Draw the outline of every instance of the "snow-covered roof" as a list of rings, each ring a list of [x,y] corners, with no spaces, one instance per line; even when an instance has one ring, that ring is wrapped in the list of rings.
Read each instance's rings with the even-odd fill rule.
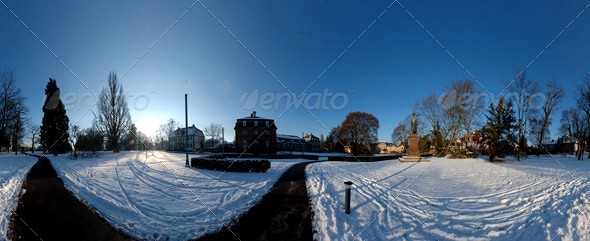
[[[188,135],[194,135],[197,133],[202,134],[202,131],[193,125],[193,126],[188,127]],[[184,136],[185,128],[178,128],[177,130],[172,133],[169,137]]]
[[[265,118],[257,115],[256,112],[257,111],[253,111],[251,115],[246,117],[240,118],[237,120],[268,120],[272,121],[274,119]]]
[[[280,143],[281,141],[279,139],[295,141],[302,141],[304,140],[300,137],[292,135],[279,134],[275,135],[277,136],[277,139]]]

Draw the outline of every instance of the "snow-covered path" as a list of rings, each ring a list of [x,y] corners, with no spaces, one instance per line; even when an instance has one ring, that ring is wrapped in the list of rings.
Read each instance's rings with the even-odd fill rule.
[[[37,158],[23,155],[15,155],[12,153],[8,154],[0,154],[0,240],[5,240],[6,238],[9,219],[12,212],[16,207],[18,203],[18,196],[21,190],[22,182],[26,179],[26,175],[30,169],[31,166],[36,162]]]
[[[482,159],[453,160],[442,158],[432,159],[432,163],[400,163],[396,160],[373,163],[347,163],[331,162],[319,163],[308,166],[308,187],[315,211],[314,227],[318,240],[445,240],[553,240],[590,240],[590,209],[589,205],[590,185],[590,162],[582,162],[559,155],[558,159],[565,169],[551,157],[531,158],[520,162],[490,163]],[[344,180],[354,181],[351,215],[343,213]]]
[[[266,173],[225,173],[184,167],[184,154],[156,152],[154,156],[150,155],[147,160],[144,152],[126,152],[118,154],[107,153],[98,158],[77,160],[70,160],[65,156],[49,157],[55,169],[66,185],[72,191],[82,200],[98,211],[113,226],[138,239],[153,239],[158,238],[174,240],[184,240],[198,238],[204,234],[217,231],[257,203],[285,170],[294,164],[305,160],[295,160],[273,161],[271,169]]]

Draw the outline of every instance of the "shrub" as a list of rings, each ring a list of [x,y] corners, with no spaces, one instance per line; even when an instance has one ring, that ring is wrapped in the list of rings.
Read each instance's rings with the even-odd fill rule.
[[[384,155],[380,156],[355,156],[357,157],[351,156],[330,156],[328,157],[328,161],[334,161],[355,162],[373,162],[387,160],[397,159],[401,157],[401,155]]]
[[[94,151],[78,151],[77,153],[71,152],[68,157],[69,159],[74,160],[79,159],[83,159],[94,158],[99,156],[98,152]]]
[[[476,151],[467,149],[460,149],[458,150],[449,150],[448,152],[450,160],[451,159],[458,159],[473,158],[478,156],[478,154]]]
[[[215,159],[236,158],[256,159],[260,158],[269,159],[298,159],[317,160],[319,159],[317,155],[297,154],[260,154],[256,155],[248,153],[245,153],[241,154],[231,154],[217,155],[209,156],[209,158]]]
[[[207,158],[191,158],[191,166],[202,169],[221,171],[234,172],[266,172],[270,169],[271,165],[269,160],[247,159],[240,159],[230,160]]]

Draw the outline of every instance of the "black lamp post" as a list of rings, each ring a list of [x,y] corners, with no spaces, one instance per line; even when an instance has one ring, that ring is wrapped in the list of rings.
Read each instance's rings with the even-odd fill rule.
[[[344,182],[345,186],[346,184],[345,197],[345,213],[348,214],[350,213],[350,205],[351,191],[351,187],[353,184],[353,182],[349,181]]]
[[[188,118],[187,99],[187,94],[185,94],[185,146],[186,160],[185,165],[186,167],[190,167],[188,149]]]

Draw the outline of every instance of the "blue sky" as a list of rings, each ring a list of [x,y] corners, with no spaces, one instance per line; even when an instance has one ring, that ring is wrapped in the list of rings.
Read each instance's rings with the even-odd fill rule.
[[[71,122],[79,121],[80,126],[89,127],[94,116],[86,111],[96,101],[91,92],[98,94],[106,82],[109,71],[117,72],[127,93],[133,121],[146,133],[153,134],[159,125],[171,118],[184,122],[184,92],[189,93],[189,122],[202,128],[212,121],[225,126],[227,139],[233,139],[233,128],[236,118],[249,115],[251,110],[242,106],[242,97],[255,92],[280,94],[290,92],[300,95],[315,80],[306,93],[340,93],[347,96],[347,105],[341,110],[329,109],[311,110],[313,116],[304,108],[284,110],[287,105],[280,103],[276,109],[256,108],[260,116],[277,119],[278,133],[299,135],[303,132],[328,135],[328,129],[339,124],[349,112],[362,110],[374,115],[380,120],[379,139],[390,140],[393,128],[411,112],[416,99],[432,94],[442,94],[449,80],[472,78],[415,20],[419,21],[483,86],[479,90],[499,94],[514,72],[534,61],[527,70],[528,76],[542,82],[553,78],[566,88],[566,96],[554,119],[554,128],[558,123],[561,109],[574,105],[576,90],[582,75],[590,71],[590,39],[588,11],[583,12],[539,57],[535,58],[589,3],[582,1],[403,1],[390,5],[391,1],[202,1],[205,8],[198,2],[160,39],[163,33],[195,2],[191,1],[41,1],[2,0],[0,11],[0,67],[15,71],[18,86],[23,89],[32,122],[41,123],[44,89],[49,77],[57,79],[63,98],[68,96],[68,112]],[[48,47],[50,51],[9,11],[14,12]]]

